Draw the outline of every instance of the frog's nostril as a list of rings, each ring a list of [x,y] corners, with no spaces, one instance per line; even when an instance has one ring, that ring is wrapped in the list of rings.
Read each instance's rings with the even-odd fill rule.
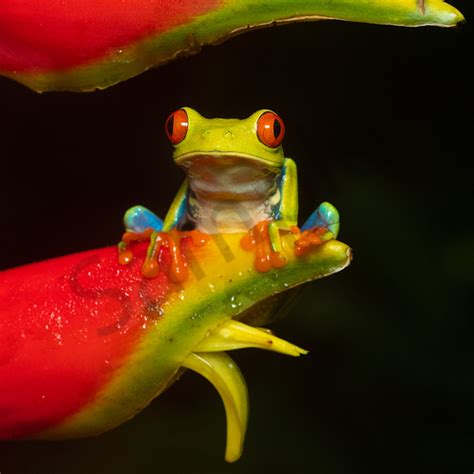
[[[232,131],[228,130],[226,132],[225,130],[224,137],[228,139],[233,137],[233,135]]]

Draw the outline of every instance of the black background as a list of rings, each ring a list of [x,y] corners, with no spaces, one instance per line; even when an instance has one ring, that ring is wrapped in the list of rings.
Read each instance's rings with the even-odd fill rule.
[[[279,335],[310,350],[310,354],[298,360],[251,350],[233,353],[250,385],[251,415],[244,457],[234,465],[224,464],[225,419],[220,400],[210,385],[190,373],[132,421],[98,438],[70,442],[8,443],[0,444],[0,473],[212,473],[315,472],[323,474],[361,473],[470,473],[474,471],[474,410],[472,289],[474,245],[472,219],[472,47],[471,4],[460,0],[456,2],[469,22],[453,30],[431,28],[409,29],[334,22],[307,23],[255,31],[159,68],[107,90],[85,94],[61,93],[36,94],[6,78],[0,78],[2,163],[1,269],[34,261],[115,243],[121,234],[121,213],[138,202],[164,215],[184,175],[173,164],[162,126],[169,112],[187,104],[209,117],[246,117],[259,108],[272,108],[284,118],[287,129],[285,152],[299,164],[301,219],[307,216],[322,200],[329,200],[340,210],[342,221],[340,239],[353,246],[355,258],[348,270],[309,286],[290,316],[273,327]]]

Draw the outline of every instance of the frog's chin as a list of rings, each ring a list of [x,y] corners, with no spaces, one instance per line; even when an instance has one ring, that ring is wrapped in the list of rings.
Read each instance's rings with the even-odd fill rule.
[[[195,166],[206,165],[212,165],[218,167],[231,167],[240,164],[245,163],[250,166],[261,167],[272,170],[277,170],[281,168],[283,161],[274,161],[266,159],[256,155],[242,153],[229,151],[224,151],[214,150],[216,151],[198,152],[191,152],[183,154],[174,158],[176,164],[187,169]]]

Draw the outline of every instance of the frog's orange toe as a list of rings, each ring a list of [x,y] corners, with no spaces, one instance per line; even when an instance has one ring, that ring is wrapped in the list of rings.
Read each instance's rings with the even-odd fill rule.
[[[311,251],[314,247],[318,246],[327,241],[332,239],[333,235],[326,228],[322,227],[317,227],[312,229],[303,231],[300,236],[295,242],[294,251],[296,256],[301,256],[306,254]]]
[[[209,236],[196,230],[183,232],[173,229],[167,232],[159,232],[152,229],[147,229],[146,231],[138,233],[132,232],[126,232],[119,244],[119,263],[126,265],[130,263],[133,259],[133,253],[130,247],[131,244],[149,240],[149,244],[147,252],[147,256],[142,266],[142,275],[147,278],[153,278],[157,277],[161,270],[160,259],[162,259],[162,250],[166,249],[169,254],[170,261],[164,265],[167,274],[171,281],[175,283],[182,283],[187,279],[188,275],[186,253],[186,244],[182,247],[184,241],[195,247],[200,247],[206,244],[209,240]]]
[[[284,267],[288,261],[286,254],[282,251],[278,252],[273,251],[268,227],[271,221],[267,220],[263,220],[255,225],[241,240],[241,247],[245,250],[255,252],[255,269],[260,272],[264,273],[269,271],[272,269],[276,269]]]

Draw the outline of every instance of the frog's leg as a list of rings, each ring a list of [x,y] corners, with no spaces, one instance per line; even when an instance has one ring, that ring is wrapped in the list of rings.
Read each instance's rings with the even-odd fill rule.
[[[152,229],[155,231],[167,231],[177,226],[184,216],[186,209],[186,201],[188,185],[187,180],[185,180],[174,199],[169,209],[164,221],[157,216],[150,210],[142,206],[135,206],[127,210],[123,218],[125,227],[128,232],[132,232],[141,233],[148,229]]]
[[[274,220],[269,224],[268,229],[272,248],[274,252],[281,252],[282,248],[280,234],[280,230],[290,231],[297,225],[298,213],[298,194],[297,171],[295,162],[289,158],[285,158],[281,176],[280,189],[281,197],[279,207]]]
[[[163,227],[163,231],[168,231],[174,228],[180,224],[183,220],[186,214],[187,208],[188,182],[187,178],[181,186],[178,191],[167,213],[165,218]]]
[[[224,404],[227,420],[227,441],[225,458],[229,463],[238,460],[241,454],[245,435],[248,413],[248,394],[245,380],[234,361],[223,351],[251,347],[266,349],[293,356],[298,356],[308,352],[288,342],[278,338],[266,330],[252,327],[234,320],[230,319],[210,332],[207,336],[182,363],[183,367],[191,369],[199,373],[212,383],[220,394]]]
[[[153,264],[157,253],[159,237],[161,231],[168,231],[177,226],[183,218],[186,211],[187,193],[188,185],[186,179],[174,199],[166,216],[164,221],[162,220],[151,211],[143,206],[134,206],[127,211],[124,216],[124,223],[126,231],[121,241],[118,246],[119,250],[119,261],[123,264],[127,264],[132,260],[133,256],[129,246],[131,242],[147,240],[150,241],[147,252],[147,259],[145,263],[149,265]],[[149,273],[147,269],[146,273]]]
[[[153,278],[158,274],[159,268],[157,258],[162,238],[162,232],[167,232],[177,227],[184,217],[186,213],[188,182],[189,181],[185,180],[178,191],[169,209],[164,221],[159,229],[152,229],[148,228],[146,231],[138,233],[129,237],[126,233],[125,236],[131,240],[142,240],[149,239],[149,244],[147,250],[146,258],[142,268],[142,273],[149,278]],[[119,245],[119,250],[122,256],[121,262],[128,263],[130,260],[130,254],[128,250],[127,244],[122,241]]]
[[[303,231],[318,227],[326,229],[331,235],[327,240],[330,238],[336,238],[338,234],[340,226],[339,214],[336,208],[331,204],[327,202],[323,202],[311,215],[300,229]]]
[[[127,210],[123,218],[123,220],[126,231],[118,245],[119,255],[119,262],[125,265],[131,262],[133,258],[133,254],[130,248],[130,243],[139,241],[148,240],[152,234],[161,230],[163,226],[163,221],[150,210],[142,206],[137,205]]]
[[[137,205],[127,210],[124,216],[123,220],[125,228],[128,232],[132,232],[141,233],[150,228],[156,231],[160,231],[163,226],[163,221],[151,211],[145,207]]]

